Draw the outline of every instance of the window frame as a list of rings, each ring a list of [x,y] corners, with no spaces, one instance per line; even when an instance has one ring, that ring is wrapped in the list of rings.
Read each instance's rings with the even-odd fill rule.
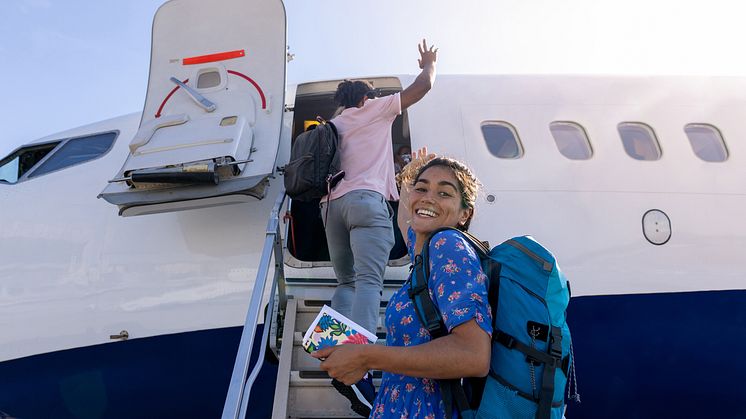
[[[716,127],[715,125],[707,123],[688,123],[684,125],[683,130],[694,155],[703,162],[708,163],[722,163],[727,162],[730,157],[730,151],[721,130]],[[701,157],[696,151],[692,142],[692,140],[687,131],[688,127],[705,127],[710,129],[719,136],[721,146],[725,156],[723,160],[707,160]]]
[[[548,127],[551,135],[554,141],[556,147],[559,153],[564,157],[569,160],[576,161],[585,161],[590,160],[594,157],[595,151],[591,142],[587,131],[584,126],[577,122],[566,120],[559,120],[550,122]],[[583,135],[589,152],[588,157],[580,159],[571,158],[566,155],[561,151],[557,140],[552,131],[552,125],[559,125],[572,126],[578,128]]]
[[[526,152],[516,128],[513,124],[503,120],[485,120],[480,123],[480,131],[488,152],[491,156],[503,160],[519,160],[524,157]],[[493,153],[491,149],[484,131],[484,126],[496,126],[506,127],[513,135],[518,151],[517,157],[502,157]]]
[[[635,161],[648,162],[660,161],[663,157],[663,149],[660,143],[658,136],[652,126],[646,123],[637,121],[624,121],[617,124],[617,132],[623,149],[628,157]],[[621,130],[623,125],[633,125],[641,127],[648,131],[655,147],[658,153],[658,157],[655,159],[637,159],[628,152]]]
[[[30,180],[39,178],[77,166],[100,159],[109,153],[114,147],[120,134],[120,130],[116,129],[54,140],[37,143],[27,144],[18,147],[6,156],[0,161],[8,163],[8,157],[16,155],[24,150],[46,145],[57,143],[55,147],[46,154],[43,158],[38,161],[28,170],[13,183],[0,179],[0,185],[15,185]],[[32,177],[31,176],[35,171],[70,141],[76,140],[84,138],[97,136],[107,134],[115,134],[111,144],[107,150],[94,158],[66,166]]]

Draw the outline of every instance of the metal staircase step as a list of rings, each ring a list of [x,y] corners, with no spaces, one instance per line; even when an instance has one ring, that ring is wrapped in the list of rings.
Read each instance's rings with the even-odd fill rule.
[[[290,378],[290,385],[288,393],[288,418],[338,418],[361,417],[350,410],[350,402],[330,385],[330,378],[311,378],[303,377],[303,372],[293,371]],[[373,380],[376,387],[380,386],[380,378]]]
[[[329,301],[315,300],[289,299],[285,318],[284,333],[286,337],[292,336],[292,339],[283,339],[283,344],[280,350],[280,363],[275,398],[275,408],[273,412],[273,419],[296,418],[354,418],[361,417],[350,409],[350,402],[331,386],[331,381],[327,374],[319,368],[320,361],[310,356],[301,346],[303,335],[325,302],[327,305]],[[379,327],[379,344],[385,344],[385,331]],[[380,372],[376,372],[373,381],[377,388],[380,386]],[[381,325],[386,304],[382,302],[379,323]]]

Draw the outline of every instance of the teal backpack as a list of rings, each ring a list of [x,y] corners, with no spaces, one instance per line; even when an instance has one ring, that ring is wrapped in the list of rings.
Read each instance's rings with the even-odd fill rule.
[[[488,246],[469,234],[452,228],[444,228],[435,231],[423,246],[422,253],[415,258],[409,294],[419,318],[434,339],[448,334],[439,312],[428,291],[430,241],[440,232],[448,229],[458,231],[470,243],[479,256],[484,273],[488,276],[488,297],[493,316],[492,347],[489,376],[481,378],[438,380],[448,417],[453,417],[452,409],[455,404],[461,418],[540,419],[562,419],[564,414],[566,386],[569,394],[568,377],[575,375],[570,332],[566,320],[566,311],[570,298],[569,284],[551,253],[529,236],[514,237],[490,250]],[[580,402],[576,384],[573,399]]]

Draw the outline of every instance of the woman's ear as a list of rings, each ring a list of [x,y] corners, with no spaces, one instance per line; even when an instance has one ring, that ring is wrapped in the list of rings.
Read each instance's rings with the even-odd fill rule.
[[[473,209],[471,208],[462,208],[460,213],[459,220],[459,225],[462,226],[466,225],[470,218],[472,217],[473,213]]]

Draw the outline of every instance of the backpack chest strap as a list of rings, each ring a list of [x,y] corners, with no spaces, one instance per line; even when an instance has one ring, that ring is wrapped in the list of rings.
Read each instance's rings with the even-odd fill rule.
[[[421,322],[429,332],[432,339],[444,336],[448,334],[447,328],[443,322],[439,311],[432,300],[430,296],[428,284],[429,270],[423,260],[425,259],[420,255],[416,255],[413,267],[413,271],[410,276],[410,286],[408,294],[413,304],[416,312]],[[426,258],[428,252],[424,252]]]

